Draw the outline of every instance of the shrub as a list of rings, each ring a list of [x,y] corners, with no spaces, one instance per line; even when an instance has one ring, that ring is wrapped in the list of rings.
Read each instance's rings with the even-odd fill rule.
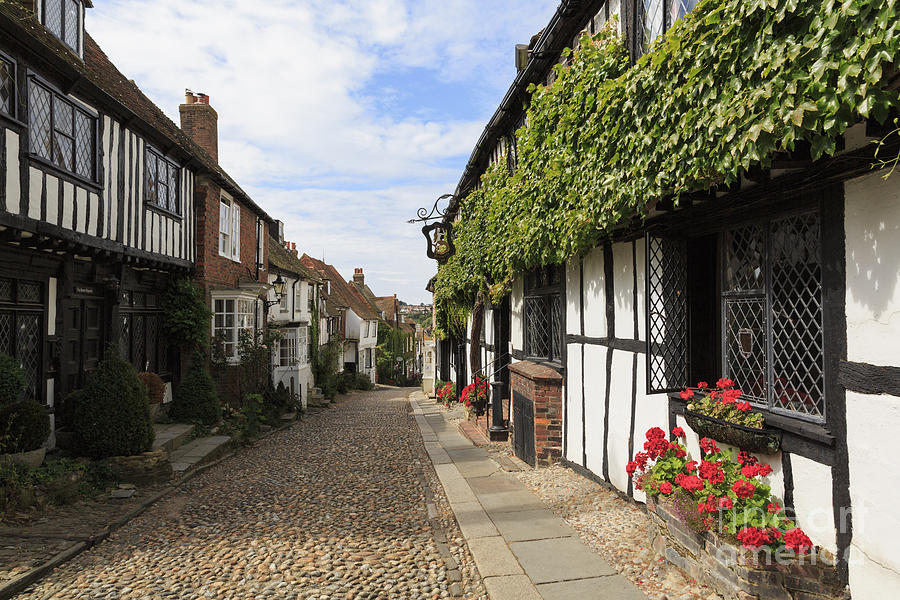
[[[141,381],[147,389],[150,403],[153,404],[161,404],[165,396],[165,392],[166,384],[159,375],[149,372],[143,372],[138,374]]]
[[[209,373],[200,361],[196,361],[188,371],[177,390],[169,409],[169,416],[175,420],[211,425],[217,423],[221,418],[221,406],[214,383]]]
[[[0,355],[0,405],[10,404],[16,402],[21,396],[26,384],[25,373],[18,361],[9,355]]]
[[[208,306],[203,292],[195,283],[188,279],[181,279],[172,283],[163,297],[162,304],[164,319],[164,327],[169,335],[171,340],[185,350],[201,350],[207,347],[209,343],[210,320],[212,314]]]
[[[349,389],[347,374],[342,372],[337,378],[336,389],[339,394],[346,394]]]
[[[256,394],[249,394],[244,396],[241,409],[242,433],[243,437],[255,437],[259,432],[262,419],[264,399],[262,395]]]
[[[374,386],[368,376],[364,374],[357,374],[354,380],[354,389],[362,390],[366,391],[374,389]]]
[[[49,416],[44,406],[33,400],[28,400],[7,405],[0,406],[0,453],[16,453],[33,451],[40,448],[50,434],[50,421]]]
[[[131,364],[121,359],[118,352],[113,346],[105,351],[105,357],[90,376],[84,388],[74,398],[75,402],[71,409],[73,428],[76,434],[76,447],[80,453],[93,458],[101,458],[120,455],[134,455],[150,450],[154,436],[147,391]]]

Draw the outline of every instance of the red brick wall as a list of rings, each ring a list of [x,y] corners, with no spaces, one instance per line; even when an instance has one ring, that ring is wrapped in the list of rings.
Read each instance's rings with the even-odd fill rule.
[[[213,289],[233,289],[238,287],[239,283],[253,279],[263,282],[267,281],[268,253],[268,243],[263,244],[263,261],[257,277],[257,216],[252,209],[236,200],[241,212],[240,241],[240,263],[219,255],[219,206],[221,189],[214,183],[204,177],[198,177],[195,190],[195,204],[197,212],[197,247],[196,278],[207,293]],[[268,235],[266,228],[263,235]]]
[[[510,364],[510,383],[514,399],[516,392],[532,400],[534,405],[534,431],[535,455],[537,464],[549,465],[558,461],[562,456],[562,377],[551,368],[526,361]],[[519,432],[513,431],[513,437]]]
[[[183,104],[179,106],[180,114],[181,128],[188,136],[211,156],[218,163],[218,141],[217,124],[218,116],[215,110],[208,104],[198,102],[191,104]]]

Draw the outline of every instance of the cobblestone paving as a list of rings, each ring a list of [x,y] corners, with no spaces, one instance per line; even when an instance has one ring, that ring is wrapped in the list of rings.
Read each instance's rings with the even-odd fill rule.
[[[426,505],[425,485],[434,479],[406,399],[409,390],[390,389],[354,395],[206,471],[114,534],[105,542],[66,564],[18,597],[23,599],[118,598],[287,598],[448,598],[451,591],[473,599],[485,594],[453,521],[441,509],[446,503],[437,487],[431,521]],[[439,521],[449,530],[433,527]]]

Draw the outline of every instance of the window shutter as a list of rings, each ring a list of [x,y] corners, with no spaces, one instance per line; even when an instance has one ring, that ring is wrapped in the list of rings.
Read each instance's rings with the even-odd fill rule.
[[[240,220],[240,207],[236,204],[232,204],[232,258],[235,260],[240,261],[240,239],[241,235]]]
[[[685,239],[658,236],[648,233],[646,237],[646,263],[647,381],[648,393],[668,392],[682,389],[688,385],[689,360],[688,349],[687,246]]]

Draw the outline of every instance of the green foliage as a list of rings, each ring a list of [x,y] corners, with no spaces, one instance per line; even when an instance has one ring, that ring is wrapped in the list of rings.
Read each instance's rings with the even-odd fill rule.
[[[376,360],[376,376],[378,381],[382,383],[391,382],[395,383],[403,374],[402,360],[406,358],[408,353],[404,353],[404,349],[410,334],[406,333],[383,322],[379,322],[378,329]]]
[[[73,397],[72,416],[78,452],[93,459],[121,455],[134,455],[150,450],[155,436],[150,415],[147,389],[138,377],[135,369],[131,364],[121,359],[116,348],[109,346],[104,358],[89,378],[85,387]]]
[[[241,381],[241,394],[265,394],[266,390],[272,387],[272,376],[271,372],[276,344],[282,337],[282,332],[272,329],[265,330],[252,332],[244,331],[239,332],[238,351],[239,363],[242,374]]]
[[[35,505],[56,504],[54,505],[69,504],[83,498],[90,498],[109,489],[115,483],[112,471],[106,462],[83,461],[65,458],[47,460],[39,468],[32,468],[16,465],[0,466],[0,511],[25,508]]]
[[[169,336],[170,340],[184,350],[189,351],[200,351],[206,349],[209,344],[210,321],[212,314],[206,302],[203,291],[192,281],[188,279],[180,279],[173,282],[167,290],[162,299],[162,305],[164,318],[163,325]]]
[[[791,151],[801,142],[809,142],[814,160],[835,153],[837,138],[860,119],[886,120],[889,108],[898,102],[898,91],[888,89],[883,74],[900,60],[900,6],[881,0],[706,0],[677,22],[633,68],[613,26],[592,37],[582,36],[568,66],[558,65],[553,85],[533,87],[526,125],[517,132],[518,166],[510,176],[501,161],[483,175],[480,187],[463,199],[453,232],[457,254],[439,269],[435,290],[438,331],[442,337],[462,334],[462,315],[483,285],[500,294],[516,274],[540,265],[557,264],[590,250],[632,219],[641,219],[655,200],[732,184],[751,167],[770,167],[775,151]]]
[[[331,338],[328,343],[322,346],[314,345],[312,367],[315,383],[322,391],[325,398],[331,400],[337,395],[337,376],[338,360],[341,348],[341,343],[339,339],[335,338]]]
[[[0,454],[27,452],[38,449],[50,434],[50,419],[45,407],[32,399],[5,405],[0,405]]]
[[[4,354],[0,356],[0,406],[13,403],[19,400],[26,385],[26,380],[24,371],[18,361],[14,358]]]
[[[221,418],[221,406],[213,380],[201,360],[196,360],[183,378],[181,383],[173,396],[173,400],[169,408],[169,417],[174,420],[200,424],[208,426],[217,423]]]
[[[290,410],[292,401],[290,391],[284,386],[283,382],[279,382],[277,386],[269,385],[262,395],[263,399],[263,411],[266,420],[272,423],[276,423],[280,416]]]

